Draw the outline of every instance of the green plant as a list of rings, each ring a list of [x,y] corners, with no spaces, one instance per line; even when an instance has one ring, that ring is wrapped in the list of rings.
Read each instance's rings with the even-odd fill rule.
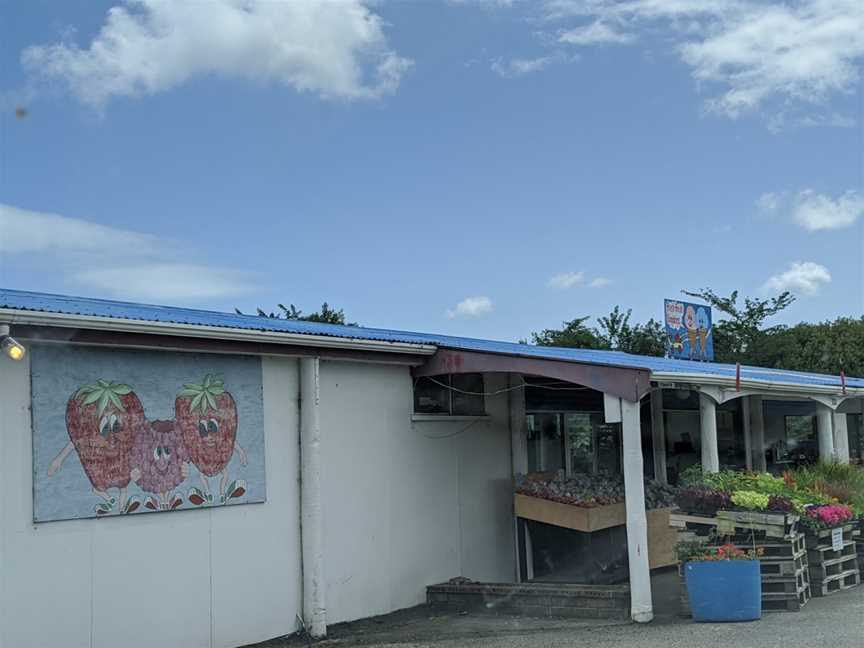
[[[770,497],[769,495],[752,491],[740,490],[742,491],[734,491],[731,496],[732,502],[735,506],[749,510],[764,510],[768,508]]]
[[[812,504],[829,504],[835,501],[851,506],[854,511],[859,514],[864,514],[864,471],[858,466],[834,463],[821,463],[816,465],[799,468],[791,474],[791,478],[794,482],[796,492],[805,491],[813,496]]]

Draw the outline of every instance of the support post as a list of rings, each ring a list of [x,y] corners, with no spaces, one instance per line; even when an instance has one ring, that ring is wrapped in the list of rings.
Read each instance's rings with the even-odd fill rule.
[[[762,396],[749,396],[751,437],[753,457],[753,469],[759,472],[767,472],[767,467],[765,452],[766,448],[765,443],[763,401]]]
[[[528,470],[527,459],[527,438],[525,404],[525,388],[518,388],[524,384],[524,377],[520,374],[510,373],[508,380],[509,387],[508,396],[509,424],[511,439],[511,470],[514,481],[517,474],[526,474]],[[515,515],[515,503],[514,506],[514,524],[515,574],[516,582],[522,582],[521,573],[520,545],[522,541],[519,522]],[[525,522],[526,561],[530,565],[530,556],[527,552],[528,542],[527,538],[528,530]]]
[[[700,409],[701,447],[702,468],[704,472],[714,473],[719,472],[719,456],[717,440],[716,405],[715,400],[700,391],[699,395]]]
[[[640,403],[621,399],[620,403],[622,424],[623,450],[623,468],[625,488],[626,528],[627,536],[631,602],[631,617],[634,622],[647,623],[653,619],[653,611],[649,564],[647,530],[647,518],[645,506],[640,420]]]
[[[832,421],[832,411],[826,406],[820,404],[817,407],[817,432],[819,451],[819,460],[823,463],[830,463],[835,460],[834,441]]]
[[[751,431],[750,408],[749,399],[748,395],[741,398],[741,405],[742,421],[745,451],[745,465],[747,471],[753,471],[753,447]]]
[[[849,442],[847,413],[833,413],[833,435],[835,456],[838,463],[845,464],[849,464],[850,455]]]
[[[650,401],[651,405],[652,427],[652,438],[654,473],[654,479],[663,484],[667,483],[667,456],[665,426],[663,410],[663,404],[662,389],[657,388],[651,391]]]
[[[303,606],[304,622],[309,633],[314,638],[326,637],[326,590],[323,572],[322,519],[320,483],[321,460],[320,455],[320,362],[318,357],[300,359],[300,448],[301,470],[301,523]]]

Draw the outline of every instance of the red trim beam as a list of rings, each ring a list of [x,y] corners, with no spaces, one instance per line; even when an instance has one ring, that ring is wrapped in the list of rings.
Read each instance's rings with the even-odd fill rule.
[[[598,365],[497,354],[440,349],[423,364],[411,370],[415,377],[449,374],[497,372],[502,373],[512,373],[553,378],[587,387],[631,401],[637,402],[650,391],[650,371],[646,369],[636,369],[605,365]]]

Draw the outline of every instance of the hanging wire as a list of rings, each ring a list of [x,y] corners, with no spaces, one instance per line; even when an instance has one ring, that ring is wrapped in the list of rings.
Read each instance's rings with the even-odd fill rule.
[[[476,396],[493,396],[530,387],[535,388],[557,391],[579,391],[588,390],[592,388],[581,386],[564,387],[554,386],[550,384],[528,383],[523,380],[520,384],[503,388],[490,392],[480,392],[463,390],[439,381],[432,377],[428,376],[415,378],[414,383],[415,389],[419,380],[424,379],[451,391],[467,395]]]

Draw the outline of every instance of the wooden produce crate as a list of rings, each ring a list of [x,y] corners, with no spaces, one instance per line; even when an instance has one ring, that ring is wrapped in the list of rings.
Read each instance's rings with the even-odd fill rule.
[[[587,508],[552,501],[517,493],[514,502],[516,517],[588,533],[618,526],[626,526],[626,509],[624,503]],[[675,548],[677,537],[676,531],[669,526],[670,508],[647,510],[649,567],[652,569],[677,564]]]

